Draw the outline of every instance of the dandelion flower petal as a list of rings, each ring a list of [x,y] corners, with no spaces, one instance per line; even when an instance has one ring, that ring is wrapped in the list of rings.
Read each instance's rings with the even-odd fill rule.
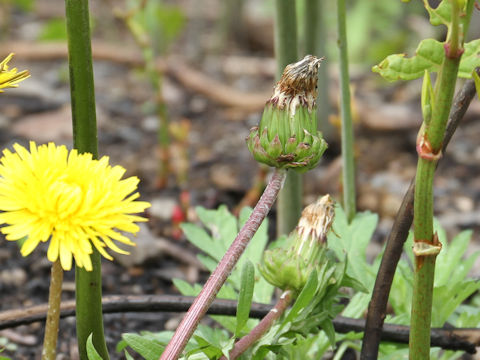
[[[124,233],[136,233],[140,230],[136,223],[148,220],[138,215],[151,205],[147,202],[137,200],[140,196],[137,191],[139,180],[136,176],[124,179],[125,169],[120,166],[110,166],[108,156],[96,161],[89,153],[79,154],[77,150],[70,151],[64,146],[57,146],[53,143],[37,146],[34,142],[30,142],[29,150],[18,144],[14,144],[15,153],[5,148],[0,159],[0,226],[0,230],[8,240],[16,241],[28,237],[21,249],[22,255],[26,256],[32,252],[40,242],[49,241],[47,257],[52,262],[60,258],[61,265],[66,271],[72,267],[72,257],[77,265],[91,272],[92,266],[90,256],[93,251],[92,244],[106,259],[113,259],[106,249],[125,254],[129,252],[118,247],[115,242],[132,246],[136,245]]]

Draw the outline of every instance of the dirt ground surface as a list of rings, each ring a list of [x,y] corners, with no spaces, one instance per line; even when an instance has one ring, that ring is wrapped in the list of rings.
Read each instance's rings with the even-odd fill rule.
[[[159,59],[159,66],[164,69],[163,94],[170,122],[183,131],[186,139],[175,139],[171,147],[170,161],[174,170],[163,189],[158,186],[157,118],[153,110],[154,95],[148,81],[141,71],[141,55],[137,46],[120,21],[114,18],[108,5],[101,1],[92,1],[92,13],[105,15],[105,23],[98,22],[93,34],[99,153],[110,157],[110,163],[125,166],[128,176],[139,176],[142,199],[153,203],[147,214],[151,221],[143,226],[136,239],[138,244],[131,257],[119,257],[115,262],[103,261],[103,294],[176,294],[171,278],[181,278],[193,282],[204,281],[206,274],[195,258],[196,250],[182,236],[172,218],[182,203],[186,210],[185,219],[195,221],[194,206],[213,208],[225,203],[233,211],[253,185],[259,169],[245,145],[248,130],[259,121],[263,104],[268,98],[274,82],[275,64],[268,36],[271,32],[271,22],[251,20],[251,26],[242,39],[232,39],[222,51],[215,49],[211,13],[217,1],[206,1],[202,19],[194,17],[191,2],[180,1],[187,14],[185,30],[166,56]],[[371,211],[379,214],[379,225],[368,251],[371,258],[378,253],[416,168],[415,140],[421,120],[419,96],[421,82],[387,85],[375,74],[354,67],[352,71],[356,138],[355,147],[359,211]],[[29,69],[32,76],[17,89],[11,89],[0,95],[0,148],[10,148],[17,142],[26,146],[31,139],[40,144],[51,141],[72,147],[70,98],[66,42],[48,43],[36,41],[36,33],[46,18],[63,16],[63,0],[38,0],[34,13],[15,12],[0,48],[1,59],[10,51],[17,52],[11,64],[20,70]],[[435,181],[435,214],[451,236],[464,229],[474,229],[471,252],[479,249],[480,199],[480,121],[480,106],[478,99],[473,101],[438,169]],[[0,239],[0,311],[22,308],[47,302],[50,264],[46,259],[46,247],[39,247],[27,258],[21,257],[17,244]],[[319,166],[304,176],[306,205],[326,192],[340,200],[341,161],[338,128],[334,126],[326,137],[330,146]],[[156,313],[105,314],[105,329],[112,360],[124,357],[114,350],[123,333],[150,330],[174,329],[181,315]],[[40,359],[44,324],[36,323],[0,332],[17,350],[1,353],[14,359]],[[74,318],[67,318],[60,322],[59,359],[77,359]],[[331,101],[330,119],[336,120],[338,94],[337,65],[327,60],[330,81],[328,90]],[[65,274],[63,300],[74,299],[74,270]],[[473,276],[480,276],[480,263],[475,266]],[[259,36],[261,27],[270,30]],[[274,224],[274,210],[269,218]]]

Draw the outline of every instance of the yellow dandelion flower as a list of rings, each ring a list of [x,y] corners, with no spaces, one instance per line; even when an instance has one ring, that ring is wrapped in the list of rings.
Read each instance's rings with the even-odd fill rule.
[[[124,254],[129,253],[119,248],[113,240],[132,246],[136,245],[120,232],[138,233],[139,229],[137,223],[147,219],[133,214],[140,213],[150,206],[149,202],[137,201],[140,193],[136,192],[139,181],[137,177],[122,178],[126,170],[120,166],[110,167],[108,156],[95,161],[89,153],[79,154],[76,149],[69,152],[65,146],[57,146],[53,143],[37,146],[32,140],[29,151],[18,143],[14,145],[14,154],[6,148],[0,161],[0,212],[0,224],[4,225],[0,230],[5,235],[7,240],[16,241],[27,237],[21,248],[22,255],[27,256],[42,242],[50,241],[47,254],[48,259],[53,262],[59,258],[63,269],[67,270],[71,269],[73,256],[77,265],[91,272],[92,268],[90,256],[93,250],[92,245],[106,258],[113,260],[105,248]]]
[[[8,63],[15,54],[11,53],[0,63],[0,93],[3,92],[2,88],[11,88],[18,87],[18,83],[24,80],[30,76],[28,70],[25,70],[18,73],[16,68],[9,70]]]

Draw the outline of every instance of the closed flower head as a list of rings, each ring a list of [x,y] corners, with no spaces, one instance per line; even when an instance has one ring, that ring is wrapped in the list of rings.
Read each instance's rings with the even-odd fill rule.
[[[72,267],[72,254],[78,267],[83,267],[88,271],[92,270],[90,255],[93,250],[92,244],[105,258],[112,259],[105,248],[124,254],[128,252],[119,248],[114,241],[129,245],[136,245],[120,232],[138,233],[139,227],[134,223],[147,220],[134,214],[143,212],[151,204],[137,200],[140,194],[136,192],[139,179],[135,177],[121,179],[126,170],[120,166],[110,166],[108,156],[95,161],[89,153],[78,154],[77,150],[68,151],[66,147],[52,144],[37,146],[34,142],[30,142],[30,151],[18,144],[14,145],[15,153],[4,149],[0,164],[0,212],[0,224],[4,225],[1,229],[7,240],[15,241],[25,239],[21,249],[22,256],[27,256],[36,248],[39,243],[49,241],[47,256],[50,261],[55,262],[59,257],[63,269],[68,270]]]
[[[292,168],[300,172],[306,171],[316,166],[327,147],[321,133],[317,129],[317,119],[315,99],[317,95],[316,89],[318,69],[323,58],[317,58],[308,54],[305,58],[286,67],[280,80],[276,85],[272,96],[267,102],[259,125],[252,128],[246,140],[248,148],[256,160],[273,167],[282,168]]]
[[[17,68],[9,69],[8,64],[14,54],[10,53],[0,64],[0,93],[3,92],[2,88],[9,88],[18,87],[18,83],[23,80],[30,76],[29,72],[26,70],[17,73]]]

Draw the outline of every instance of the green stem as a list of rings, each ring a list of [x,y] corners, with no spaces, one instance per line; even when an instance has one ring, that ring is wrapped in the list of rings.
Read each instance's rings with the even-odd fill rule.
[[[98,158],[98,147],[96,121],[94,84],[90,34],[88,0],[65,0],[66,8],[70,78],[74,142],[74,146],[80,153],[87,152],[92,153],[94,158]],[[81,360],[87,360],[86,343],[88,336],[93,333],[93,343],[97,351],[104,360],[109,359],[104,337],[101,296],[101,260],[99,252],[94,249],[91,257],[93,270],[89,272],[82,268],[76,267],[76,299],[77,337],[80,356]]]
[[[59,259],[52,264],[50,285],[49,292],[48,306],[46,323],[42,354],[42,360],[56,360],[56,352],[58,335],[60,312],[63,276],[63,271]]]
[[[432,115],[429,124],[420,130],[419,139],[425,146],[424,150],[418,143],[417,148],[420,155],[417,168],[414,208],[414,245],[415,261],[409,350],[410,348],[410,359],[429,359],[430,351],[430,337],[432,302],[435,265],[436,257],[440,248],[437,247],[438,242],[433,232],[433,183],[435,167],[442,148],[446,126],[452,103],[463,44],[459,30],[459,11],[456,0],[452,4],[452,22],[445,48],[445,56],[435,84]],[[426,246],[435,251],[428,253],[421,253],[415,250]]]
[[[277,78],[280,79],[285,66],[296,61],[298,56],[297,45],[296,10],[294,1],[288,0],[276,0],[275,27],[275,50],[277,62]],[[287,234],[295,228],[301,213],[302,207],[302,201],[303,187],[301,174],[290,171],[287,174],[287,179],[278,199],[277,208],[277,235]]]
[[[305,0],[303,19],[304,51],[304,55],[310,54],[319,58],[326,55],[326,34],[324,16],[324,0]],[[325,139],[330,139],[334,134],[335,130],[328,120],[328,116],[330,111],[329,107],[328,80],[328,63],[324,61],[318,70],[318,95],[316,100],[317,108],[318,127],[323,133]]]
[[[355,170],[354,163],[354,150],[353,128],[351,112],[351,104],[349,82],[348,59],[346,21],[346,13],[345,0],[337,0],[338,44],[340,56],[341,99],[341,133],[342,155],[343,177],[343,200],[345,212],[349,223],[354,218],[356,210]]]

